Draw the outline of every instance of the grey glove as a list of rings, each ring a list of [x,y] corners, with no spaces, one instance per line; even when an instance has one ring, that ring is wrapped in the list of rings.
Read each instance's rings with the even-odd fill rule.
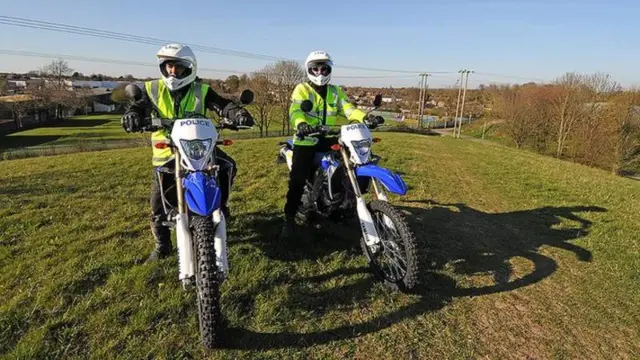
[[[314,130],[308,123],[304,122],[301,123],[297,125],[297,134],[303,136],[305,136],[314,132]]]
[[[141,118],[136,112],[128,112],[130,113],[125,113],[121,119],[121,124],[123,128],[126,132],[140,132],[143,126]]]

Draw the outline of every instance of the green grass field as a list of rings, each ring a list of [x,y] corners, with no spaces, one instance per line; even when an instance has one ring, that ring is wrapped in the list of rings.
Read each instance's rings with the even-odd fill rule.
[[[109,145],[115,146],[130,147],[142,143],[142,135],[138,133],[134,134],[129,134],[123,131],[120,122],[121,115],[115,114],[77,116],[63,121],[36,128],[8,134],[0,134],[0,152],[21,149],[37,149],[57,147],[57,148],[72,147],[82,150],[98,145],[105,147]],[[259,137],[259,129],[257,125],[253,129],[236,132],[225,130],[222,135],[229,138],[236,138]],[[266,130],[272,135],[278,135],[282,130],[281,113],[275,109],[271,115],[273,119]],[[400,123],[389,121],[388,126],[396,126]],[[346,118],[340,118],[339,123],[343,124],[347,123]],[[410,126],[416,125],[408,120],[405,125]]]
[[[142,134],[138,133],[130,134],[125,132],[121,127],[120,120],[121,115],[113,114],[78,116],[56,123],[52,123],[41,127],[8,134],[0,134],[0,160],[51,155],[89,151],[142,146],[148,146]],[[256,125],[254,129],[237,131],[223,130],[222,134],[223,138],[255,138],[260,136],[259,129]],[[282,122],[273,121],[268,128],[270,135],[279,135],[282,128]]]
[[[231,277],[222,288],[223,309],[230,321],[226,348],[206,353],[198,344],[199,337],[194,294],[183,292],[177,280],[177,259],[175,255],[156,264],[141,264],[153,247],[149,228],[150,148],[101,151],[1,162],[0,180],[0,356],[8,358],[206,358],[397,359],[423,358],[636,359],[640,357],[640,183],[594,169],[501,146],[442,137],[384,133],[374,150],[384,158],[383,165],[402,172],[410,188],[406,198],[391,198],[405,213],[421,246],[423,270],[417,294],[391,293],[371,278],[359,247],[357,226],[324,224],[321,230],[310,230],[300,240],[284,243],[276,239],[286,188],[286,166],[273,164],[280,139],[241,140],[226,149],[238,162],[239,172],[231,199],[230,250]]]
[[[9,134],[4,134],[0,135],[0,150],[24,147],[28,147],[48,145],[76,145],[79,143],[93,141],[108,142],[140,139],[140,134],[128,134],[124,132],[120,124],[120,117],[117,115],[94,115],[92,116],[79,116],[46,126]]]

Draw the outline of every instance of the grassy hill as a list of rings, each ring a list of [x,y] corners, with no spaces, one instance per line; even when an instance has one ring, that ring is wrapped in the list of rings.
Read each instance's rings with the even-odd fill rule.
[[[0,179],[0,354],[9,358],[61,357],[68,358],[318,358],[402,359],[415,358],[461,359],[476,358],[612,358],[631,359],[640,357],[640,220],[640,183],[601,171],[496,145],[438,137],[385,133],[374,149],[390,168],[402,171],[410,187],[408,197],[391,199],[405,212],[424,252],[422,282],[416,295],[390,293],[370,277],[358,245],[356,226],[327,224],[288,244],[275,239],[286,189],[285,165],[273,165],[279,139],[241,140],[226,149],[239,163],[239,173],[231,200],[230,249],[231,278],[224,284],[222,302],[230,323],[227,349],[206,353],[200,348],[194,294],[183,292],[177,280],[177,256],[152,264],[140,264],[152,249],[148,199],[151,177],[150,148],[138,148],[74,154],[2,162]]]
[[[46,124],[45,126],[8,134],[0,134],[0,159],[9,159],[29,157],[41,155],[52,155],[92,150],[100,150],[142,146],[146,144],[142,133],[126,133],[123,129],[120,122],[121,115],[115,114],[98,115],[76,116],[59,122]],[[259,127],[250,130],[234,131],[224,130],[222,135],[226,138],[255,138],[260,136]],[[270,134],[279,133],[282,128],[282,122],[274,121],[269,127]]]
[[[7,134],[0,133],[0,160],[22,158],[46,155],[54,155],[87,151],[143,146],[147,144],[142,133],[126,133],[122,128],[120,121],[121,115],[113,114],[78,116],[58,122],[35,128]],[[252,129],[237,131],[223,130],[223,137],[233,139],[260,138],[260,131],[257,125]],[[281,113],[274,109],[271,115],[273,119],[269,124],[268,128],[265,127],[263,135],[275,136],[282,135],[282,126]],[[417,123],[414,119],[403,122],[387,121],[387,127],[396,127],[400,125],[415,127]],[[338,118],[338,124],[348,124],[347,118]],[[254,115],[259,116],[255,109],[250,109]]]

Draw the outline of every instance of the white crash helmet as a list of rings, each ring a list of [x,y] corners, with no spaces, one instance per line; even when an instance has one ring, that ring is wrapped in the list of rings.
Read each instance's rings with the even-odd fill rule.
[[[307,76],[310,81],[314,84],[320,86],[326,85],[330,81],[333,64],[332,60],[330,56],[327,52],[323,51],[313,51],[307,56],[305,63],[305,67],[307,71]],[[324,65],[328,67],[328,72],[317,74],[311,69],[315,67],[322,66]]]
[[[174,43],[163,46],[156,55],[164,84],[171,90],[177,90],[191,84],[196,79],[197,63],[195,55],[189,46]],[[180,78],[169,76],[166,71],[164,64],[167,61],[174,61],[186,68],[186,69]]]

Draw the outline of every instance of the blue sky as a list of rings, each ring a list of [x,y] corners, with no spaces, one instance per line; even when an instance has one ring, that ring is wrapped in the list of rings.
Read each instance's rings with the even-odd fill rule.
[[[464,67],[478,72],[470,76],[470,85],[531,80],[551,80],[569,71],[588,72],[607,72],[624,85],[640,85],[640,72],[636,71],[640,58],[640,1],[526,1],[482,0],[363,2],[326,0],[314,2],[285,0],[267,1],[130,1],[110,0],[105,2],[60,0],[22,0],[3,3],[0,15],[20,17],[119,32],[302,60],[310,50],[323,49],[331,53],[335,64],[416,71],[456,71]],[[153,63],[158,46],[125,42],[0,24],[0,49],[63,54]],[[391,86],[417,86],[418,78],[410,74],[361,71],[336,67],[334,83]],[[269,61],[197,52],[200,67],[252,71],[267,65]],[[69,60],[71,67],[84,73],[133,74],[141,76],[156,76],[155,67],[94,63]],[[0,71],[27,71],[47,64],[47,58],[0,55]],[[454,84],[458,74],[434,74],[428,81],[433,86],[449,86]],[[201,72],[202,77],[226,77],[229,73]]]

